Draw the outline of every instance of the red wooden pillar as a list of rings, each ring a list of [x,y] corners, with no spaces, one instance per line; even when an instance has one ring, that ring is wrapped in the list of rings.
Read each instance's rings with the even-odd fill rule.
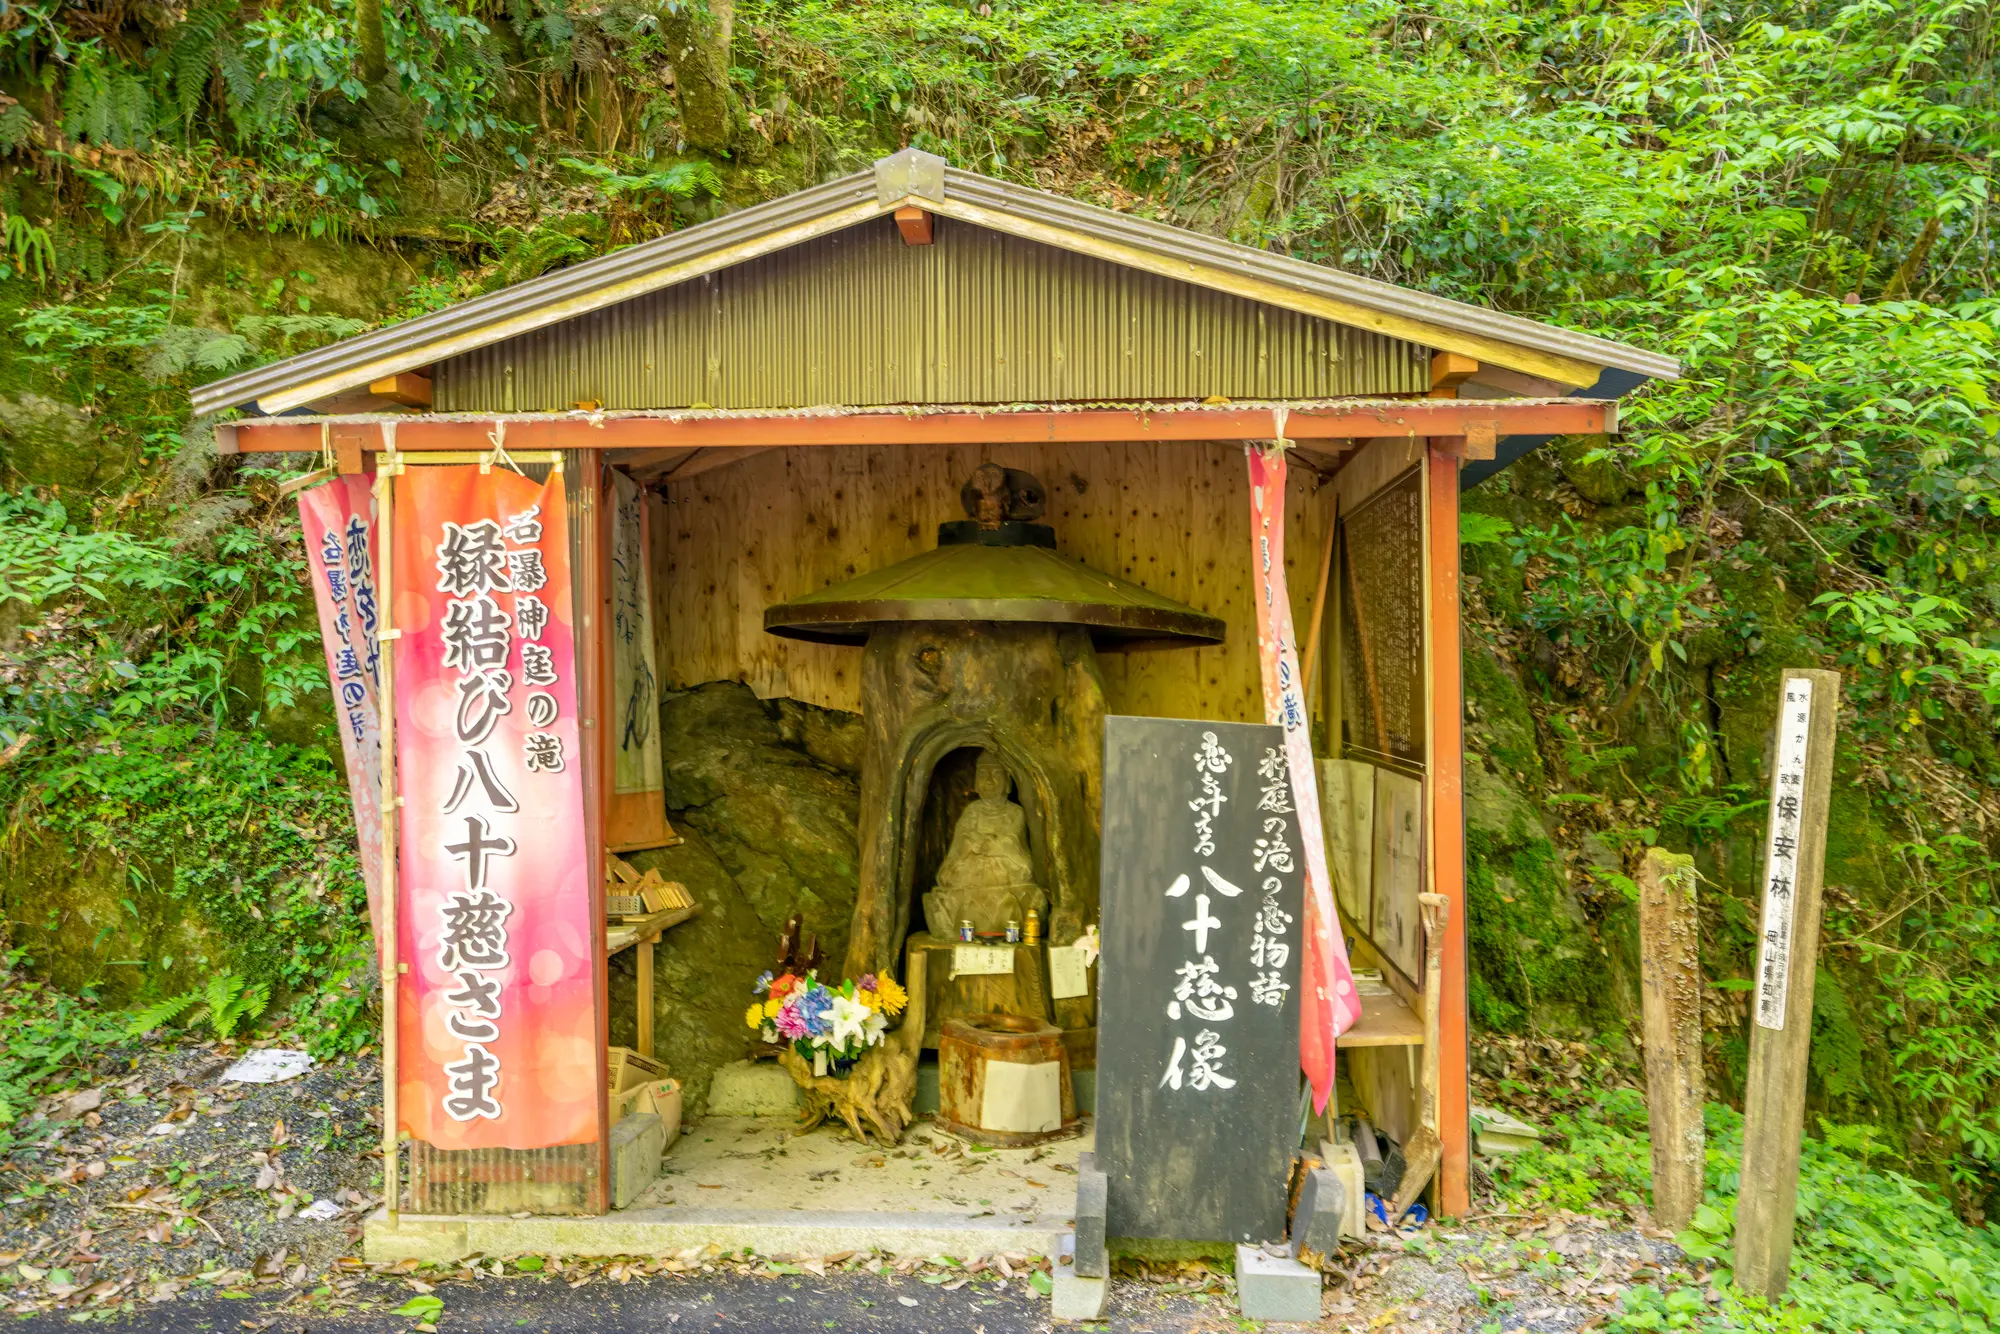
[[[1444,1151],[1439,1181],[1439,1209],[1445,1216],[1462,1215],[1470,1209],[1469,1040],[1464,804],[1463,701],[1459,543],[1459,469],[1464,448],[1463,437],[1432,437],[1426,459],[1428,525],[1427,580],[1430,705],[1430,815],[1431,889],[1450,898],[1450,908],[1443,955],[1442,995],[1425,1001],[1438,1004],[1440,1042],[1438,1116]]]
[[[608,1070],[609,1022],[606,943],[604,818],[610,785],[607,780],[606,705],[608,698],[608,660],[603,611],[609,558],[602,489],[602,453],[596,449],[574,450],[566,464],[573,474],[566,479],[571,520],[575,527],[574,630],[578,651],[580,728],[589,868],[588,875],[596,989],[598,1108],[597,1158],[591,1207],[600,1214],[611,1209]]]

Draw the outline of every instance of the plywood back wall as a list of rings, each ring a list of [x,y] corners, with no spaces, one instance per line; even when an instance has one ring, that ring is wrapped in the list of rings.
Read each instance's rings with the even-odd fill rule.
[[[654,500],[656,617],[663,685],[676,690],[719,679],[745,680],[761,698],[788,697],[825,707],[859,712],[860,649],[800,643],[764,633],[764,607],[930,550],[940,521],[963,517],[958,488],[984,460],[1027,470],[1046,483],[1058,550],[1224,619],[1229,633],[1220,647],[1103,653],[1101,657],[1112,712],[1241,721],[1262,721],[1252,590],[1247,469],[1240,445],[1159,444],[796,448],[772,450],[669,486],[665,501]],[[1309,615],[1332,497],[1309,472],[1294,468],[1288,498],[1286,566],[1300,634]]]

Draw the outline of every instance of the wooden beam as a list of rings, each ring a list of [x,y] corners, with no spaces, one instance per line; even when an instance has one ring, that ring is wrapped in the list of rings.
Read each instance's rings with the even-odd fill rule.
[[[413,372],[402,372],[369,382],[369,392],[373,395],[409,407],[429,409],[433,402],[433,383],[431,377]]]
[[[367,450],[379,450],[383,422],[395,421],[399,448],[415,450],[491,450],[489,433],[504,420],[509,450],[598,448],[617,451],[699,448],[847,445],[1159,442],[1202,442],[1271,439],[1273,408],[1223,404],[1167,408],[996,411],[968,408],[840,413],[711,414],[663,411],[617,415],[515,414],[475,417],[360,416],[334,419],[335,428],[355,430]],[[1582,434],[1616,431],[1616,402],[1576,399],[1524,401],[1410,399],[1357,401],[1353,404],[1291,408],[1284,434],[1297,441],[1467,436],[1482,426],[1498,436]],[[234,424],[236,449],[241,452],[319,451],[324,418],[248,419]]]
[[[664,479],[670,482],[682,481],[768,451],[770,447],[727,447],[702,449],[667,472]]]
[[[1456,352],[1442,351],[1433,356],[1431,371],[1431,387],[1429,398],[1456,398],[1459,386],[1478,372],[1481,363],[1476,359]]]
[[[895,221],[907,245],[914,246],[929,245],[933,243],[933,215],[925,209],[907,205],[897,209],[894,214]]]
[[[1444,1146],[1439,1179],[1439,1214],[1459,1216],[1470,1210],[1469,1028],[1464,809],[1463,692],[1460,633],[1461,587],[1459,552],[1459,450],[1434,439],[1426,456],[1427,514],[1427,650],[1429,682],[1428,796],[1431,889],[1449,899],[1440,990],[1425,1001],[1438,1009],[1438,1131]]]

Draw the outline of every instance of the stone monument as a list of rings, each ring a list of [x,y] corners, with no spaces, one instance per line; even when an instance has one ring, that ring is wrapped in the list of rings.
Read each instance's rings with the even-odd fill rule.
[[[1047,911],[1046,895],[1034,880],[1025,809],[1011,799],[1012,779],[1003,761],[992,750],[982,750],[976,762],[975,783],[977,798],[962,811],[936,879],[936,887],[923,897],[925,915],[930,934],[938,940],[954,939],[963,921],[970,920],[978,933],[1002,932],[1009,922],[1023,923],[1030,908],[1042,915]]]

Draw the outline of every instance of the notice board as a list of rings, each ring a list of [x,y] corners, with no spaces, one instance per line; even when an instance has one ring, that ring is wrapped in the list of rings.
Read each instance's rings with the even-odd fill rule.
[[[1250,1242],[1281,1239],[1286,1229],[1286,1172],[1299,1135],[1299,1004],[1303,863],[1281,729],[1275,726],[1115,716],[1106,719],[1100,900],[1101,936],[1096,1164],[1109,1178],[1107,1232],[1118,1237]]]

